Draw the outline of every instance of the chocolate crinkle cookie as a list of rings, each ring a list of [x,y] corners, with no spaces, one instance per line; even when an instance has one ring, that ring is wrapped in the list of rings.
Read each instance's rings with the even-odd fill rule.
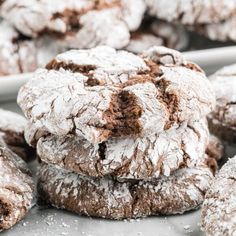
[[[236,0],[194,0],[196,1],[190,0],[177,0],[173,1],[159,0],[145,0],[148,9],[147,10],[148,14],[155,16],[161,19],[173,22],[179,22],[183,24],[188,25],[215,23],[228,19],[235,14],[236,6]]]
[[[209,126],[212,133],[219,137],[223,140],[233,143],[236,141],[236,95],[235,97],[236,91],[236,64],[225,67],[217,72],[213,75],[209,77],[215,91],[216,97],[216,107],[213,112],[208,115]]]
[[[1,59],[0,68],[0,76],[15,74],[30,72],[34,71],[39,67],[43,67],[50,61],[59,53],[63,52],[67,50],[63,40],[55,40],[51,37],[45,36],[35,40],[29,38],[22,35],[8,23],[5,21],[0,21],[0,61]]]
[[[155,215],[181,214],[181,213],[198,208],[204,199],[204,195],[209,186],[213,176],[209,168],[205,166],[201,166],[193,168],[186,168],[180,169],[175,172],[169,177],[163,177],[149,182],[145,181],[128,181],[106,178],[94,179],[90,177],[84,177],[68,171],[59,168],[52,165],[43,164],[39,173],[38,191],[42,198],[56,207],[69,210],[76,213],[84,215],[115,219],[134,218]]]
[[[0,137],[5,146],[6,146],[18,155],[24,160],[28,160],[32,159],[35,155],[34,151],[26,142],[24,137],[24,133],[27,122],[25,118],[13,112],[1,109],[0,110]]]
[[[1,138],[0,143],[0,205],[0,231],[11,228],[15,224],[23,218],[27,213],[31,207],[34,197],[34,185],[32,177],[30,172],[25,162],[19,157],[4,145],[4,142]]]
[[[1,16],[12,24],[24,35],[32,37],[37,37],[47,33],[56,35],[59,37],[63,37],[70,47],[89,48],[98,45],[108,45],[117,48],[122,48],[128,44],[130,35],[130,31],[133,31],[137,29],[141,23],[146,7],[143,0],[93,0],[89,1],[85,0],[80,1],[74,0],[70,0],[66,1],[62,0],[58,0],[56,5],[53,0],[25,0],[21,1],[15,0],[4,0],[0,7],[0,16]]]
[[[230,236],[236,234],[236,212],[235,214],[236,203],[236,156],[227,162],[221,169],[216,177],[212,183],[207,193],[203,204],[202,211],[202,229],[206,232],[207,236]]]
[[[162,132],[169,129],[174,125],[189,120],[193,117],[197,120],[206,116],[213,108],[215,104],[214,93],[209,82],[204,73],[198,66],[185,60],[179,52],[162,47],[153,47],[139,56],[123,51],[117,51],[109,47],[102,46],[88,50],[72,50],[59,55],[47,65],[46,69],[38,70],[30,81],[21,88],[18,97],[18,102],[26,117],[40,129],[55,135],[61,135],[74,134],[82,137],[94,144],[103,142],[113,137],[140,137]]]

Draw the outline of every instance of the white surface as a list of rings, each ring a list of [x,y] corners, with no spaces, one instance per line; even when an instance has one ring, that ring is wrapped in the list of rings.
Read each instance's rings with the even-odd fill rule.
[[[196,62],[198,64],[205,70],[207,70],[207,74],[210,74],[214,72],[214,71],[222,66],[227,65],[234,63],[236,63],[236,46],[227,46],[229,47],[224,47],[220,48],[203,50],[196,51],[184,52],[185,57],[190,61]],[[17,95],[17,92],[22,85],[30,78],[32,74],[30,73],[26,73],[28,74],[15,75],[0,77],[0,101],[4,101],[15,100]]]
[[[205,70],[206,70],[208,75],[214,72],[221,67],[231,64],[236,63],[236,46],[226,46],[228,47],[223,47],[219,48],[202,50],[185,52],[184,54],[187,60],[192,61],[196,63]]]

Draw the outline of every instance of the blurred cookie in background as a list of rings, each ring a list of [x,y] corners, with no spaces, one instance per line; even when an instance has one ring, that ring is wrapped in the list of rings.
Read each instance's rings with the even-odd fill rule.
[[[205,24],[212,23],[217,23],[223,20],[228,19],[235,14],[236,6],[236,1],[232,0],[200,0],[196,1],[188,0],[178,0],[174,1],[158,0],[145,0],[147,7],[147,13],[152,16],[171,22],[178,22],[185,25]]]
[[[215,40],[223,42],[228,42],[233,41],[231,42],[236,42],[236,15],[233,16],[225,20],[218,23],[206,24],[194,26],[193,29],[194,30],[199,33],[206,36],[207,37],[212,40]]]
[[[1,60],[0,67],[0,75],[18,74],[18,73],[34,71],[37,66],[37,62],[35,57],[36,49],[34,43],[29,39],[19,34],[10,24],[5,21],[1,21],[0,24],[0,62]]]
[[[35,157],[35,153],[33,149],[29,147],[25,140],[24,136],[25,130],[27,123],[26,119],[22,116],[16,113],[6,110],[0,109],[0,134],[1,144],[5,144],[3,145],[6,146],[19,156],[26,161],[27,161]]]
[[[210,157],[208,158],[212,158],[216,160],[216,161],[220,161],[224,156],[225,152],[225,150],[224,146],[222,142],[219,138],[214,135],[211,134],[209,140],[208,147],[207,145],[206,154]]]
[[[66,1],[62,0],[58,0],[56,5],[53,0],[24,0],[19,2],[18,0],[5,0],[0,7],[0,14],[4,19],[8,21],[24,35],[30,37],[36,38],[46,34],[50,34],[56,37],[62,37],[70,48],[90,48],[99,45],[107,45],[116,48],[123,48],[128,44],[131,31],[135,31],[140,25],[143,18],[146,7],[143,0],[94,0],[90,1],[82,0],[83,1],[72,0]]]
[[[173,24],[163,21],[156,19],[152,18],[150,19],[145,19],[139,29],[131,34],[131,38],[128,46],[124,48],[131,52],[136,53],[140,53],[149,48],[153,46],[165,46],[174,49],[179,50],[183,50],[187,48],[189,41],[187,33],[182,26]]]
[[[214,111],[208,115],[209,127],[211,132],[222,139],[222,140],[227,141],[231,143],[236,143],[236,64],[232,64],[234,65],[227,66],[221,69],[211,76],[209,78],[212,84],[215,91],[216,97],[216,107]]]
[[[26,37],[21,34],[12,26],[4,20],[0,22],[0,61],[1,59],[0,68],[0,76],[15,74],[30,72],[34,71],[39,67],[43,67],[53,58],[59,53],[66,51],[67,47],[64,46],[63,41],[59,40],[55,40],[51,37],[47,36],[34,40],[30,38]]]

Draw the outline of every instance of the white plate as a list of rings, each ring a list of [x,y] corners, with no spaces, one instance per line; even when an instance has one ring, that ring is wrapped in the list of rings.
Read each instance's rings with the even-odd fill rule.
[[[236,46],[231,46],[225,47],[220,48],[203,50],[186,52],[184,54],[186,58],[190,61],[196,62],[199,65],[209,74],[213,73],[217,69],[222,66],[231,64],[232,63],[236,63]],[[33,74],[29,73],[24,74],[7,76],[0,77],[0,102],[4,101],[15,100],[19,89],[32,75]]]

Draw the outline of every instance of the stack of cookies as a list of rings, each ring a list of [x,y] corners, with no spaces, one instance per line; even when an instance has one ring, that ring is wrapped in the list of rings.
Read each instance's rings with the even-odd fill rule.
[[[197,208],[202,202],[206,191],[213,176],[211,168],[207,164],[207,157],[205,153],[209,140],[209,134],[205,116],[213,109],[215,102],[214,93],[203,71],[196,65],[185,60],[179,52],[163,47],[152,47],[138,56],[125,51],[118,51],[105,45],[88,50],[73,50],[60,54],[47,65],[45,69],[38,69],[32,79],[25,84],[19,91],[18,102],[29,122],[25,135],[28,143],[37,147],[37,153],[42,162],[38,182],[38,190],[41,197],[56,207],[69,210],[81,214],[116,219],[139,217],[163,214],[176,214]]]

